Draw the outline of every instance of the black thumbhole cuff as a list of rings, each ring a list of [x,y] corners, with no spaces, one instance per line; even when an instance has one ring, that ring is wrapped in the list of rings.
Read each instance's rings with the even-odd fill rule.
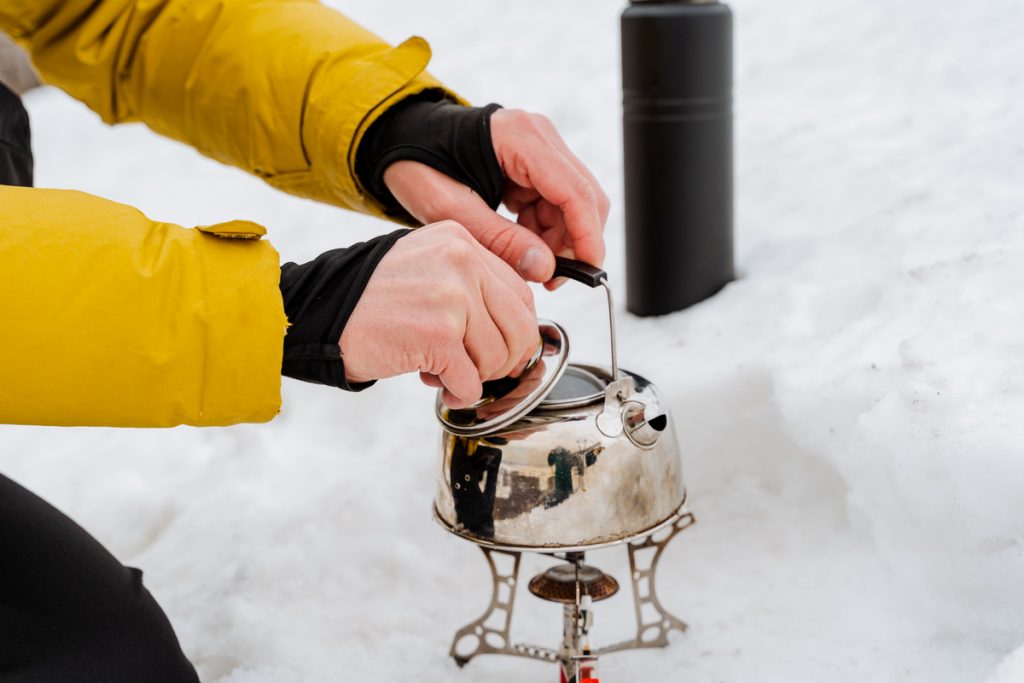
[[[357,151],[356,173],[365,189],[384,206],[386,215],[417,225],[387,188],[383,179],[384,173],[391,164],[400,160],[411,160],[423,163],[466,185],[475,192],[494,210],[501,204],[505,186],[505,177],[494,150],[490,124],[491,117],[501,106],[493,103],[481,108],[463,106],[445,99],[442,91],[428,91],[402,101],[390,109],[373,124],[364,136]]]
[[[286,315],[290,323],[284,342],[282,375],[303,381],[331,386],[350,391],[361,391],[375,382],[351,384],[347,381],[339,343],[343,330],[381,259],[401,237],[410,233],[406,228],[346,248],[331,250],[304,264],[287,263],[282,266],[280,285]]]

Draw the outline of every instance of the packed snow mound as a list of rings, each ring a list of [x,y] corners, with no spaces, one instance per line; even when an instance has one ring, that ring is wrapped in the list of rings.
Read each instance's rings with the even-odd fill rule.
[[[1024,80],[1024,3],[1006,0],[967,4],[929,0],[793,0],[786,4],[736,0],[737,281],[706,303],[661,319],[636,319],[618,310],[621,362],[657,383],[673,410],[696,525],[679,536],[663,557],[660,600],[691,625],[668,649],[610,656],[601,661],[602,680],[1002,683],[1024,680],[1024,525],[1024,267],[1024,120],[1019,99]],[[451,635],[483,609],[490,585],[478,550],[438,529],[429,519],[440,445],[431,392],[402,377],[355,396],[285,381],[283,413],[270,424],[206,430],[0,429],[0,470],[50,499],[146,576],[205,681],[224,683],[332,682],[342,680],[500,681],[553,679],[543,664],[483,657],[459,672],[447,657]],[[609,274],[622,301],[623,251],[617,18],[625,0],[562,0],[558,2],[350,0],[337,6],[392,41],[425,34],[434,46],[433,72],[475,103],[494,101],[547,113],[604,184],[616,207],[608,226]],[[390,228],[382,223],[292,198],[134,125],[111,129],[58,91],[30,95],[39,185],[77,188],[137,206],[154,218],[193,225],[244,217],[265,224],[285,260],[301,260]],[[570,284],[554,295],[538,292],[539,312],[568,328],[576,359],[602,363],[608,351],[601,295]],[[558,609],[520,594],[514,622],[515,640],[554,645],[561,634]],[[596,611],[595,645],[629,636],[631,607],[625,590]],[[608,550],[591,558],[624,581],[624,553]],[[524,577],[545,565],[533,556],[524,560]]]
[[[880,556],[906,593],[938,620],[957,612],[956,628],[969,632],[976,629],[1013,642],[1024,638],[1024,583],[1024,553],[1021,546],[1024,512],[1020,499],[1024,477],[1024,354],[1024,326],[1020,325],[1023,246],[1018,239],[971,249],[956,257],[902,268],[898,274],[869,283],[867,276],[827,285],[828,298],[841,307],[843,299],[872,299],[867,311],[856,301],[840,329],[816,331],[811,352],[780,372],[776,395],[789,431],[800,445],[827,458],[847,484],[851,511],[877,544]],[[793,306],[799,319],[826,303],[821,300]]]
[[[985,683],[1018,683],[1024,679],[1024,646],[1014,651],[1005,658],[990,677],[986,679]]]

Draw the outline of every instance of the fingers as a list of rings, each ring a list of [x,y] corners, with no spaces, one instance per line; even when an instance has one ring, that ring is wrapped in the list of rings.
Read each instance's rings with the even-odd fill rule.
[[[445,300],[454,299],[462,313],[452,318],[453,323],[440,327],[439,341],[444,350],[432,355],[434,362],[419,369],[438,376],[446,389],[461,403],[476,401],[479,395],[469,397],[459,392],[470,387],[463,385],[456,388],[438,368],[449,366],[449,359],[467,356],[476,368],[478,382],[506,376],[537,348],[538,332],[532,292],[527,284],[504,262],[478,242],[474,236],[454,221],[446,221],[423,229],[419,234],[430,239],[429,258],[444,259],[461,282]]]
[[[521,187],[513,183],[509,183],[502,201],[510,211],[518,214],[528,205],[536,201],[540,196],[538,192],[532,188]]]
[[[486,305],[486,298],[480,302],[480,309],[470,311],[464,343],[466,351],[473,362],[482,381],[503,377],[502,370],[508,364],[509,350],[503,334],[492,317],[496,313]],[[510,297],[521,308],[521,302]]]
[[[541,149],[535,149],[533,153],[521,158],[519,165],[524,172],[522,177],[530,180],[545,200],[562,211],[569,234],[573,239],[575,255],[580,259],[598,266],[602,264],[605,256],[603,237],[603,224],[592,186],[567,158],[549,147]]]
[[[596,178],[590,170],[572,151],[564,141],[551,121],[544,117],[540,117],[540,124],[548,140],[560,149],[563,153],[589,181],[594,191],[603,232],[603,227],[609,215],[611,203],[609,199]]]
[[[452,350],[445,365],[438,373],[438,378],[445,388],[444,401],[450,408],[464,408],[479,400],[482,394],[482,382],[476,366],[464,349],[460,348]]]
[[[425,223],[450,220],[458,223],[471,233],[475,239],[503,260],[524,279],[539,282],[549,280],[554,270],[554,256],[538,236],[495,213],[482,198],[457,181],[432,168],[416,162],[396,162],[389,167],[385,174],[385,179],[396,198],[418,220]]]
[[[483,282],[482,290],[484,302],[494,324],[501,335],[503,352],[505,356],[503,363],[492,371],[486,378],[493,379],[509,376],[515,369],[521,369],[532,356],[537,348],[540,338],[536,317],[532,310],[528,309],[512,290],[495,280]]]
[[[509,182],[503,199],[512,211],[520,213],[543,200],[560,212],[564,225],[562,246],[570,248],[574,257],[601,266],[605,257],[603,231],[609,210],[608,198],[591,172],[568,148],[551,122],[541,116],[517,110],[499,110],[492,115],[491,127],[494,150]],[[542,240],[531,229],[524,230],[490,210],[484,201],[467,187],[430,167],[413,161],[398,161],[386,170],[384,180],[394,196],[414,217],[425,224],[447,219],[457,220],[468,228],[476,238],[528,280],[546,282],[554,271],[554,256],[560,251],[549,246],[554,240],[554,235]],[[553,227],[551,221],[541,220],[549,230]]]
[[[518,223],[538,234],[556,256],[574,257],[573,242],[565,224],[564,218],[558,209],[545,200],[541,199],[524,208],[517,218]],[[557,289],[565,283],[565,278],[557,278],[544,283],[545,288],[550,291]]]
[[[500,331],[507,350],[507,362],[498,369],[491,378],[503,377],[520,372],[532,356],[539,341],[538,326],[533,293],[529,286],[504,262],[493,253],[476,242],[481,258],[492,274],[496,276],[495,280],[484,279],[481,289],[485,304],[495,324]]]
[[[535,313],[535,306],[533,293],[528,284],[511,267],[484,245],[480,241],[472,232],[455,221],[444,221],[420,230],[440,230],[446,232],[450,238],[463,243],[472,249],[475,258],[480,259],[489,272],[500,280],[517,295],[530,311]],[[483,204],[485,211],[481,218],[488,219],[487,214],[493,214],[487,206]],[[515,225],[516,230],[522,231],[520,226]]]
[[[495,113],[491,120],[496,153],[509,179],[521,188],[534,190],[563,213],[568,233],[573,241],[574,256],[597,266],[603,263],[605,251],[602,233],[609,209],[608,199],[591,173],[569,150],[551,123],[543,117],[516,110],[504,110]],[[530,195],[525,192],[510,190],[507,194],[513,207],[524,208]]]
[[[536,321],[535,301],[533,293],[526,281],[519,275],[506,263],[474,239],[473,244],[478,248],[480,257],[490,272],[494,275],[510,290],[526,308],[529,315]]]
[[[554,255],[541,238],[529,230],[524,230],[521,225],[508,220],[491,210],[478,196],[475,201],[466,201],[459,207],[452,210],[453,217],[463,224],[473,237],[489,251],[510,266],[523,279],[536,282],[545,282],[553,275],[555,264]]]
[[[475,248],[482,267],[479,277],[480,309],[471,310],[467,325],[466,346],[484,381],[507,376],[520,364],[524,357],[528,358],[536,347],[539,336],[532,292],[527,284],[504,262],[470,236],[466,237]]]
[[[435,375],[425,372],[420,372],[419,374],[420,380],[423,384],[429,387],[441,389],[445,387],[444,386],[440,379]]]
[[[559,256],[571,256],[574,252],[573,248],[574,244],[563,215],[559,209],[542,198],[533,205],[533,219],[539,227],[539,233],[552,252]]]

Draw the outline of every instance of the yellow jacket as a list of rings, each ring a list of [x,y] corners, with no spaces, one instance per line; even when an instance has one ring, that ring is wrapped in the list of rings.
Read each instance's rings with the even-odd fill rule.
[[[217,425],[270,420],[279,411],[282,343],[286,322],[278,289],[279,259],[258,225],[241,221],[193,229],[152,221],[129,207],[71,191],[0,187],[0,423],[134,426]],[[155,131],[189,144],[210,157],[249,170],[280,190],[380,216],[380,207],[360,188],[353,169],[358,142],[369,125],[391,105],[410,94],[442,86],[424,71],[431,53],[425,41],[414,37],[394,48],[336,12],[310,0],[6,0],[0,3],[0,28],[28,49],[43,78],[86,103],[107,122],[142,121]]]

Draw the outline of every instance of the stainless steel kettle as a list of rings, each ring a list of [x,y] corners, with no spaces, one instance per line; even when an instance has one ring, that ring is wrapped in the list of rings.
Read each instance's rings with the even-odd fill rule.
[[[556,322],[541,321],[542,352],[537,363],[519,378],[486,383],[483,399],[467,409],[449,409],[437,393],[436,414],[443,426],[441,469],[434,509],[437,520],[451,532],[485,547],[507,550],[574,551],[610,545],[645,536],[674,523],[683,512],[686,496],[682,475],[681,458],[667,406],[652,383],[638,374],[618,369],[612,297],[605,272],[581,262],[559,258],[556,274],[594,287],[603,286],[607,294],[611,344],[611,367],[569,362],[569,337]]]

